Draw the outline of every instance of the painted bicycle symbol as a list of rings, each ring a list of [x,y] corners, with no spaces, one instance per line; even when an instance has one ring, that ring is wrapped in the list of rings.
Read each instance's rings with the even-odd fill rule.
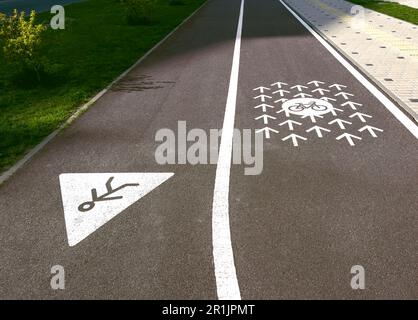
[[[323,105],[319,105],[315,102],[310,103],[312,104],[306,105],[302,103],[299,103],[290,107],[289,106],[289,111],[296,112],[300,112],[305,110],[310,109],[314,111],[320,111],[318,112],[327,111],[328,109],[328,107]]]

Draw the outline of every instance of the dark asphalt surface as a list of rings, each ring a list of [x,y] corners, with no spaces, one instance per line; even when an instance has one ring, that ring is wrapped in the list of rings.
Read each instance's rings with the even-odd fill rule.
[[[15,9],[19,11],[24,11],[28,13],[32,10],[36,10],[37,12],[48,11],[54,5],[64,5],[76,2],[84,1],[82,0],[4,0],[2,1],[0,0],[0,12],[4,13],[9,14]]]
[[[187,121],[188,128],[216,129],[222,127],[229,83],[240,1],[210,0],[199,12],[70,127],[60,134],[0,188],[0,298],[19,298],[209,299],[217,298],[212,252],[212,203],[216,166],[201,165],[158,166],[154,160],[156,131],[162,128],[176,129],[178,120]],[[236,121],[236,128],[260,129],[260,123],[254,120],[262,111],[253,108],[257,103],[253,89],[280,81],[293,85],[305,85],[312,80],[343,84],[364,107],[361,111],[374,117],[370,124],[385,130],[376,138],[362,134],[363,140],[354,147],[335,139],[338,129],[328,124],[334,117],[328,114],[316,124],[333,130],[322,139],[311,139],[309,119],[292,119],[304,123],[294,131],[309,139],[296,148],[282,139],[292,132],[278,123],[286,120],[284,114],[268,113],[278,118],[273,127],[281,132],[264,143],[264,172],[258,176],[244,176],[242,166],[234,165],[231,172],[230,209],[232,242],[240,290],[243,299],[334,298],[340,299],[389,298],[418,299],[418,238],[417,167],[418,151],[416,139],[276,0],[246,0],[243,30]],[[68,247],[58,178],[59,174],[79,172],[174,172],[175,176],[127,209],[74,247]],[[350,286],[350,268],[358,263],[366,268],[366,291],[353,291]],[[66,289],[55,291],[50,288],[50,268],[58,263],[66,269]],[[356,134],[364,124],[349,118],[350,110],[345,110],[342,119],[353,122],[348,132]]]

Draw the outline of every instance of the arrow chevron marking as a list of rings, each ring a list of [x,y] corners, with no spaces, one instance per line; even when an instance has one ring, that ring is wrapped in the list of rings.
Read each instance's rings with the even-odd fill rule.
[[[261,104],[257,106],[253,107],[256,109],[262,108],[263,113],[264,112],[267,112],[267,108],[275,108],[275,107],[264,103],[262,104]]]
[[[270,139],[271,135],[270,136],[270,132],[276,133],[276,134],[280,132],[269,127],[265,127],[262,129],[256,130],[257,135],[259,133],[264,133],[266,138],[266,139]]]
[[[266,102],[266,98],[268,99],[272,99],[272,97],[267,95],[261,94],[263,95],[260,95],[254,98],[255,99],[261,99],[261,100],[263,103]]]
[[[288,84],[283,82],[277,82],[270,85],[273,87],[276,86],[279,88],[277,89],[280,89],[284,86],[288,86]]]
[[[299,146],[298,139],[305,141],[307,140],[307,138],[294,134],[292,134],[282,139],[282,141],[286,141],[290,139],[291,139],[294,147],[298,147]]]
[[[333,102],[338,101],[336,99],[327,97],[321,97],[320,99],[328,102],[331,101],[335,101]]]
[[[337,111],[338,111],[342,113],[345,112],[341,109],[333,107],[331,110],[330,108],[330,112],[334,115],[332,116],[337,116],[336,110]]]
[[[255,118],[255,120],[258,120],[263,119],[264,124],[267,125],[268,123],[268,119],[270,119],[274,120],[278,118],[265,114],[259,117]]]
[[[313,84],[317,87],[321,86],[319,85],[323,85],[326,83],[319,81],[314,81],[316,80],[312,81],[306,84],[309,84],[307,85]]]
[[[303,93],[298,93],[300,94],[294,95],[295,98],[302,97],[300,98],[312,97],[312,95]]]
[[[350,106],[353,110],[357,110],[357,107],[362,107],[363,105],[359,103],[357,103],[350,101],[348,101],[340,105],[343,107],[348,106]]]
[[[372,118],[372,116],[362,113],[358,112],[355,113],[349,116],[349,118],[353,118],[357,116],[360,120],[361,122],[365,123],[367,122],[365,118]]]
[[[262,94],[263,94],[265,90],[269,91],[272,89],[265,87],[262,86],[254,89],[252,90],[254,91],[258,91]]]
[[[343,120],[338,118],[338,119],[333,120],[327,124],[333,125],[331,124],[337,123],[339,125],[340,129],[345,130],[346,128],[344,124],[346,124],[351,125],[352,123],[348,121]]]
[[[272,93],[275,94],[279,93],[281,97],[284,97],[284,93],[290,93],[290,91],[285,90],[282,89],[278,90]]]
[[[340,90],[344,89],[348,87],[343,85],[338,84],[334,84],[328,87],[330,88],[334,88],[335,87],[338,91],[342,91]]]
[[[330,90],[320,88],[316,88],[318,89],[312,90],[313,93],[318,92],[322,95],[324,95],[324,92],[330,92]]]
[[[292,120],[288,120],[283,122],[278,126],[282,126],[287,124],[289,126],[289,130],[293,131],[294,129],[294,125],[298,125],[300,126],[303,124]]]
[[[288,101],[288,99],[282,98],[273,102],[276,103],[283,103],[287,101]]]
[[[275,113],[279,114],[283,112],[285,112],[286,117],[290,117],[290,113],[288,109],[283,108]]]
[[[319,138],[323,138],[323,136],[322,131],[329,132],[331,132],[331,130],[318,126],[315,126],[311,128],[305,131],[307,132],[311,132],[315,130],[315,131]]]
[[[308,117],[311,119],[312,123],[316,123],[316,118],[322,118],[324,117],[320,115],[310,114],[311,115],[306,115],[301,118],[304,119]]]
[[[303,89],[308,89],[308,87],[301,85],[297,85],[290,88],[293,89],[297,89],[300,93],[301,91],[302,93]]]
[[[344,99],[348,100],[349,98],[349,96],[354,97],[354,95],[346,92],[340,92],[334,95],[337,96],[343,96],[344,98]]]
[[[375,138],[379,137],[376,135],[375,131],[381,132],[385,132],[383,131],[385,130],[381,129],[371,126],[367,125],[357,131],[362,132],[366,130]]]
[[[336,140],[340,140],[344,138],[346,139],[351,146],[355,146],[354,140],[352,139],[362,140],[362,138],[348,133],[345,133],[336,138]]]

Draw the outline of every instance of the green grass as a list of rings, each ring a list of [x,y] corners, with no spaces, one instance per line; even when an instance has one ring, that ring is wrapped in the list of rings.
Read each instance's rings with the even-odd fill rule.
[[[202,4],[206,0],[182,0],[182,5],[169,5],[169,0],[160,0],[153,12],[152,20],[153,24],[145,26],[133,26],[126,23],[124,9],[118,0],[90,0],[83,3],[72,4],[66,7],[66,29],[57,31],[49,29],[45,32],[44,44],[42,52],[54,69],[44,83],[30,86],[16,82],[13,68],[5,64],[0,51],[0,171],[7,169],[44,138],[58,127],[82,104],[107,85],[157,43]],[[51,16],[49,13],[41,13],[37,19],[47,24]]]
[[[418,25],[418,9],[413,8],[395,3],[381,1],[365,0],[350,0],[351,2],[362,6],[376,11],[402,20]]]

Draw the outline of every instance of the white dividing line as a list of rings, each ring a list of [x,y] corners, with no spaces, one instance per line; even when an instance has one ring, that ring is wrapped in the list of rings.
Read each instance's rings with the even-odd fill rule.
[[[218,300],[241,300],[240,291],[236,274],[231,238],[229,215],[229,199],[230,173],[232,156],[233,136],[235,118],[238,84],[243,17],[245,0],[242,0],[235,44],[231,74],[223,125],[221,142],[216,173],[212,213],[212,232],[213,254]]]
[[[282,0],[279,0],[284,7],[321,43],[341,64],[381,102],[388,110],[397,119],[418,139],[418,126],[409,118],[391,101],[374,85],[367,79],[357,70],[322,37],[311,27],[288,5]]]

